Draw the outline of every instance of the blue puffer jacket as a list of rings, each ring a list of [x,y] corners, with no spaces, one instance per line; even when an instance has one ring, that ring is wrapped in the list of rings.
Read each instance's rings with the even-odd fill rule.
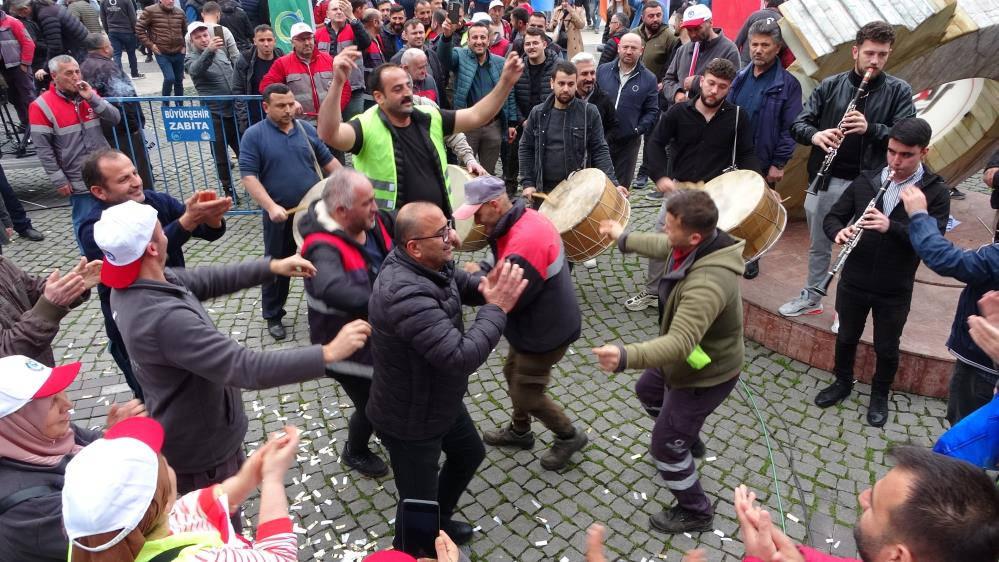
[[[802,109],[802,90],[799,82],[788,72],[782,68],[778,68],[778,76],[763,93],[764,99],[760,106],[757,122],[759,125],[755,131],[753,140],[756,154],[761,166],[761,172],[765,176],[771,165],[784,166],[790,159],[797,145],[790,133],[790,127]],[[733,82],[727,99],[734,104],[748,75],[753,71],[754,65],[749,64],[740,71]]]
[[[993,375],[989,382],[995,383],[999,375],[992,360],[975,344],[968,332],[967,317],[979,314],[977,302],[987,291],[999,289],[999,245],[991,244],[983,246],[977,250],[964,250],[955,246],[940,233],[936,220],[925,213],[917,213],[910,218],[909,233],[912,246],[928,267],[938,274],[954,278],[967,284],[960,296],[947,346],[950,351],[961,361]]]
[[[455,75],[454,93],[453,100],[454,109],[462,109],[467,107],[466,100],[478,66],[477,58],[468,47],[454,48],[454,42],[449,38],[442,36],[438,48],[438,56],[445,76],[453,71]],[[503,125],[519,123],[518,119],[518,112],[513,92],[511,92],[499,116],[502,120]],[[494,84],[498,84],[505,61],[502,57],[489,53],[487,67]]]
[[[660,110],[658,102],[658,82],[655,76],[639,62],[622,87],[620,81],[619,60],[600,65],[597,70],[597,82],[599,87],[614,103],[618,120],[618,140],[627,140],[651,131],[658,121]]]

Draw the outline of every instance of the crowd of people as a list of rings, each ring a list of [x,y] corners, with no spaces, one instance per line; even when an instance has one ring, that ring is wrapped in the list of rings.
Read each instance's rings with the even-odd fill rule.
[[[952,200],[963,196],[924,164],[933,130],[915,115],[909,84],[884,72],[896,35],[887,22],[866,22],[855,35],[851,69],[825,79],[803,101],[802,87],[786,67],[794,58],[781,37],[779,0],[750,16],[733,42],[715,25],[709,6],[691,2],[610,2],[604,15],[587,0],[561,1],[550,14],[510,0],[482,2],[324,0],[315,4],[315,26],[299,21],[290,27],[291,53],[277,49],[265,2],[77,0],[64,7],[47,0],[12,0],[0,21],[4,79],[53,189],[70,198],[73,234],[82,258],[70,271],[36,278],[0,255],[0,552],[19,560],[293,560],[299,554],[283,484],[299,448],[298,430],[289,426],[248,457],[244,448],[248,425],[241,392],[331,377],[354,404],[340,460],[365,477],[394,479],[399,498],[393,547],[411,551],[402,534],[405,500],[435,502],[439,513],[436,559],[457,562],[476,530],[460,516],[462,497],[491,447],[534,449],[534,419],[553,433],[552,446],[538,456],[543,470],[563,471],[584,453],[589,438],[550,391],[558,364],[581,335],[584,321],[561,233],[537,208],[547,195],[581,169],[597,168],[622,198],[645,194],[660,206],[653,232],[628,231],[612,220],[599,225],[620,251],[648,257],[645,284],[621,305],[632,311],[658,310],[659,331],[640,341],[593,342],[592,362],[604,372],[637,371],[636,402],[654,420],[648,451],[674,504],[649,515],[649,528],[670,535],[714,530],[715,501],[705,493],[696,466],[708,449],[700,431],[738,384],[745,359],[740,282],[760,274],[759,260],[744,260],[744,241],[718,228],[719,206],[705,191],[683,187],[716,178],[735,168],[755,172],[773,189],[798,144],[812,147],[807,168],[816,190],[804,199],[809,232],[808,277],[800,294],[779,308],[783,316],[821,314],[834,243],[854,246],[837,282],[835,380],[813,400],[826,409],[852,394],[856,350],[868,316],[873,313],[876,365],[866,418],[871,427],[884,427],[918,264],[965,283],[947,345],[956,357],[946,417],[954,426],[992,400],[999,376],[999,262],[994,245],[965,252],[943,238]],[[855,538],[862,561],[996,560],[999,555],[999,492],[982,468],[920,448],[898,447],[895,467],[861,496]],[[163,99],[182,94],[186,72],[211,115],[218,186],[204,186],[182,201],[156,187],[141,133],[144,118],[137,102],[104,99],[135,96],[136,46],[145,47],[163,71]],[[86,430],[70,423],[68,389],[82,365],[57,365],[51,349],[61,321],[97,289],[110,353],[136,399],[110,408],[105,430]],[[304,279],[310,346],[252,351],[219,330],[202,301],[259,286],[263,319],[274,341],[289,337],[283,319],[293,278]],[[262,259],[230,265],[186,269],[183,246],[191,239],[222,240],[239,183],[261,209]],[[742,485],[733,498],[748,561],[834,559],[789,540]],[[509,423],[478,428],[463,402],[469,382],[504,337],[510,345],[502,368],[510,401]],[[0,168],[0,245],[14,235],[40,240]],[[488,256],[479,262],[456,263],[457,221],[473,221],[484,233]],[[256,539],[244,538],[240,504],[260,490]],[[587,561],[605,561],[599,525],[587,532]],[[584,50],[582,31],[606,27],[599,55]],[[471,175],[459,196],[448,164],[462,165]],[[998,151],[983,178],[995,188]],[[234,95],[260,95],[260,103],[225,99]],[[389,458],[371,450],[377,435]],[[467,326],[462,307],[478,307]]]

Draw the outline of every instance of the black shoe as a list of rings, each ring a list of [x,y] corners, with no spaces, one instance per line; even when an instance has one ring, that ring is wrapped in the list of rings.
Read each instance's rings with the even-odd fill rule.
[[[888,396],[872,393],[867,414],[867,421],[870,426],[875,427],[882,427],[886,424],[888,417]]]
[[[135,73],[137,74],[133,74],[130,76],[134,79],[140,79],[145,78],[145,74],[141,73]]]
[[[818,393],[814,400],[815,404],[822,408],[827,408],[836,404],[846,399],[852,393],[852,384],[845,383],[837,379],[834,383]]]
[[[147,55],[144,61],[145,63],[149,63],[153,62],[153,57]]]
[[[672,534],[687,532],[704,532],[713,530],[713,514],[707,516],[689,511],[679,506],[675,506],[669,509],[650,516],[650,529]]]
[[[268,327],[268,331],[271,336],[276,340],[282,340],[287,337],[287,333],[285,327],[281,323],[280,319],[270,319],[267,321]]]
[[[371,451],[367,449],[360,453],[352,453],[348,443],[343,455],[343,463],[365,476],[372,478],[378,478],[389,474],[389,468],[383,460]]]
[[[40,232],[33,228],[30,227],[19,233],[21,237],[31,241],[35,241],[35,242],[44,240],[44,235]]]
[[[745,270],[743,276],[745,279],[750,280],[756,278],[759,274],[760,270],[758,261],[753,261],[745,264]]]
[[[470,524],[462,521],[458,521],[451,519],[447,519],[441,523],[441,529],[446,532],[453,542],[458,545],[463,545],[468,543],[471,539],[474,533],[473,528]]]
[[[965,193],[961,191],[956,188],[952,187],[950,190],[950,199],[961,200],[965,199],[966,195]]]
[[[690,451],[692,456],[699,459],[704,457],[706,453],[706,447],[702,440],[698,437],[696,441],[692,445]]]

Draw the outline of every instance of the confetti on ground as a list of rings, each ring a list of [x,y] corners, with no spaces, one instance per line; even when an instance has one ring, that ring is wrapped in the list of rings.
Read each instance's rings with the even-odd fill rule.
[[[636,460],[642,457],[642,454],[636,454],[631,456],[631,460]]]
[[[542,541],[537,541],[534,543],[536,547],[542,547],[547,545],[549,541],[545,540],[540,540]]]
[[[789,512],[786,516],[787,518],[793,522],[798,523],[800,522],[798,518],[792,514],[790,513]]]
[[[718,459],[716,458],[718,457],[712,456],[710,457],[706,457],[704,460],[707,462],[712,462]]]
[[[494,516],[493,519],[498,525],[502,525],[502,521],[501,520],[498,516]]]
[[[841,542],[837,540],[833,546],[833,549],[838,549],[839,546]]]
[[[721,531],[716,529],[712,532],[714,532],[714,534],[720,537],[724,537],[726,535]]]
[[[532,499],[531,502],[537,509],[541,509],[542,507],[542,505],[538,502],[537,501]]]

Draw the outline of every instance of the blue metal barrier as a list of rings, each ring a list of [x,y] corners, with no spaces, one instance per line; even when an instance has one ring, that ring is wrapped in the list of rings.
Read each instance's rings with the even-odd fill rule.
[[[233,196],[232,214],[261,213],[260,209],[243,188],[237,164],[232,163],[230,154],[238,154],[239,141],[246,128],[266,117],[261,105],[262,96],[165,96],[113,97],[105,98],[122,112],[122,122],[108,134],[110,143],[130,156],[142,176],[146,188],[165,192],[182,201],[198,190],[213,189],[221,196]]]

